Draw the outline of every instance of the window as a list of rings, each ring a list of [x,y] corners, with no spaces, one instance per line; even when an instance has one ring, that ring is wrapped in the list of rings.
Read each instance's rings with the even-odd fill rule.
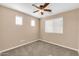
[[[31,26],[34,27],[35,27],[35,20],[31,20]]]
[[[16,16],[16,20],[14,21],[16,21],[16,25],[21,25],[19,26],[23,25],[23,20],[22,16]]]
[[[58,17],[60,18],[56,18],[51,20],[46,20],[45,23],[45,32],[48,33],[63,33],[63,17]]]

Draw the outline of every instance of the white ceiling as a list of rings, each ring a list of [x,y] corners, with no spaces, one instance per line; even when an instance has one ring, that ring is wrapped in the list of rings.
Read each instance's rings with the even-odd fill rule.
[[[79,8],[79,3],[53,3],[49,4],[47,8],[52,9],[52,10],[51,14],[50,12],[45,12],[44,15],[41,15],[38,11],[37,13],[33,13],[33,11],[38,10],[36,8],[32,6],[32,3],[0,3],[0,5],[2,5],[9,8],[20,11],[33,16],[39,18],[43,17],[57,14],[63,12],[68,11],[74,9]],[[35,3],[36,5],[40,5],[42,3]]]

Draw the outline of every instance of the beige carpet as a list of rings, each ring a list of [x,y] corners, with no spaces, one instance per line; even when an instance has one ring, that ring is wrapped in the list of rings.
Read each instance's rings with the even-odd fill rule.
[[[31,43],[21,47],[8,51],[1,54],[3,56],[77,56],[78,54],[78,52],[68,49],[61,47],[51,44],[50,44],[46,42],[41,41],[37,41],[32,43]]]

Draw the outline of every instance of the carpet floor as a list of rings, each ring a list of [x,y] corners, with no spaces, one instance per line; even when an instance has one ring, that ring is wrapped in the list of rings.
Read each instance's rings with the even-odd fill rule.
[[[61,47],[56,45],[50,44],[46,42],[41,41],[38,41],[31,43],[18,48],[13,49],[9,51],[4,52],[0,55],[3,56],[78,56],[78,52],[76,51],[71,50],[66,48]]]

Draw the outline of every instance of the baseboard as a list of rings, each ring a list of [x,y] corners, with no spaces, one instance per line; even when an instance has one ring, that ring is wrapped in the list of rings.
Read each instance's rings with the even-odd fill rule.
[[[46,41],[47,40],[43,40],[39,39],[42,41],[52,44],[62,47],[73,50],[79,52],[78,49],[73,48],[62,45],[58,44],[53,42],[54,43],[50,42]]]
[[[14,47],[13,47],[0,51],[0,54],[7,51],[20,47],[31,43],[38,41],[39,40],[35,40],[33,41],[22,44],[18,45]]]

